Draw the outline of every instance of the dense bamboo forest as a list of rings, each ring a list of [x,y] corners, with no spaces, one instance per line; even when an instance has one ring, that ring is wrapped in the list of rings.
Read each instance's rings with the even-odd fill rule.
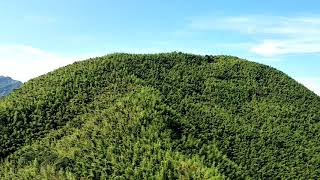
[[[29,81],[9,95],[0,100],[0,179],[320,179],[320,97],[285,74],[271,67],[230,56],[204,56],[174,52],[157,54],[133,54],[115,53],[74,63]]]

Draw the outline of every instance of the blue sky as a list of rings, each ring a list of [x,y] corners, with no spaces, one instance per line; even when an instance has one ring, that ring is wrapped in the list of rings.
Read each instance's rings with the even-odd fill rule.
[[[174,51],[180,51],[201,54],[227,54],[270,65],[285,72],[320,95],[320,1],[314,0],[271,0],[267,1],[253,0],[194,1],[182,0],[137,0],[133,1],[97,0],[14,0],[8,1],[0,0],[0,74],[9,76],[24,81],[80,59],[116,52],[151,53]]]

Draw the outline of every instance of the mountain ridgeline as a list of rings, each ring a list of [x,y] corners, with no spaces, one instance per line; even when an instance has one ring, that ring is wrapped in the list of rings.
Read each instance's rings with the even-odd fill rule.
[[[230,56],[204,56],[174,52],[158,54],[112,54],[75,63],[29,81],[20,88],[0,101],[0,178],[5,179],[111,179],[115,178],[130,179],[314,179],[320,179],[320,97],[283,73],[271,67]]]
[[[14,90],[20,87],[23,84],[19,81],[13,80],[12,78],[3,76],[0,76],[0,98],[7,95],[13,91]]]

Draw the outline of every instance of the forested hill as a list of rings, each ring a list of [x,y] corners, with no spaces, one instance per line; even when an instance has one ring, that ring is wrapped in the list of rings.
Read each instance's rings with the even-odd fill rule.
[[[2,76],[0,76],[0,98],[7,95],[15,89],[19,88],[20,87],[22,83],[18,81],[11,79],[13,78]]]
[[[140,54],[112,54],[75,63],[27,82],[20,88],[0,101],[0,179],[103,179],[107,178],[138,179],[148,178],[157,179],[320,179],[320,97],[278,70],[267,66],[230,56],[202,56],[175,52],[169,53],[144,55]]]

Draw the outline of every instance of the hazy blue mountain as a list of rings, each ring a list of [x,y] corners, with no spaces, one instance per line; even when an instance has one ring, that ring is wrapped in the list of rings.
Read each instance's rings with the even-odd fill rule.
[[[9,93],[15,89],[19,88],[22,84],[20,81],[14,80],[12,78],[3,76],[0,76],[0,97],[8,95]]]

